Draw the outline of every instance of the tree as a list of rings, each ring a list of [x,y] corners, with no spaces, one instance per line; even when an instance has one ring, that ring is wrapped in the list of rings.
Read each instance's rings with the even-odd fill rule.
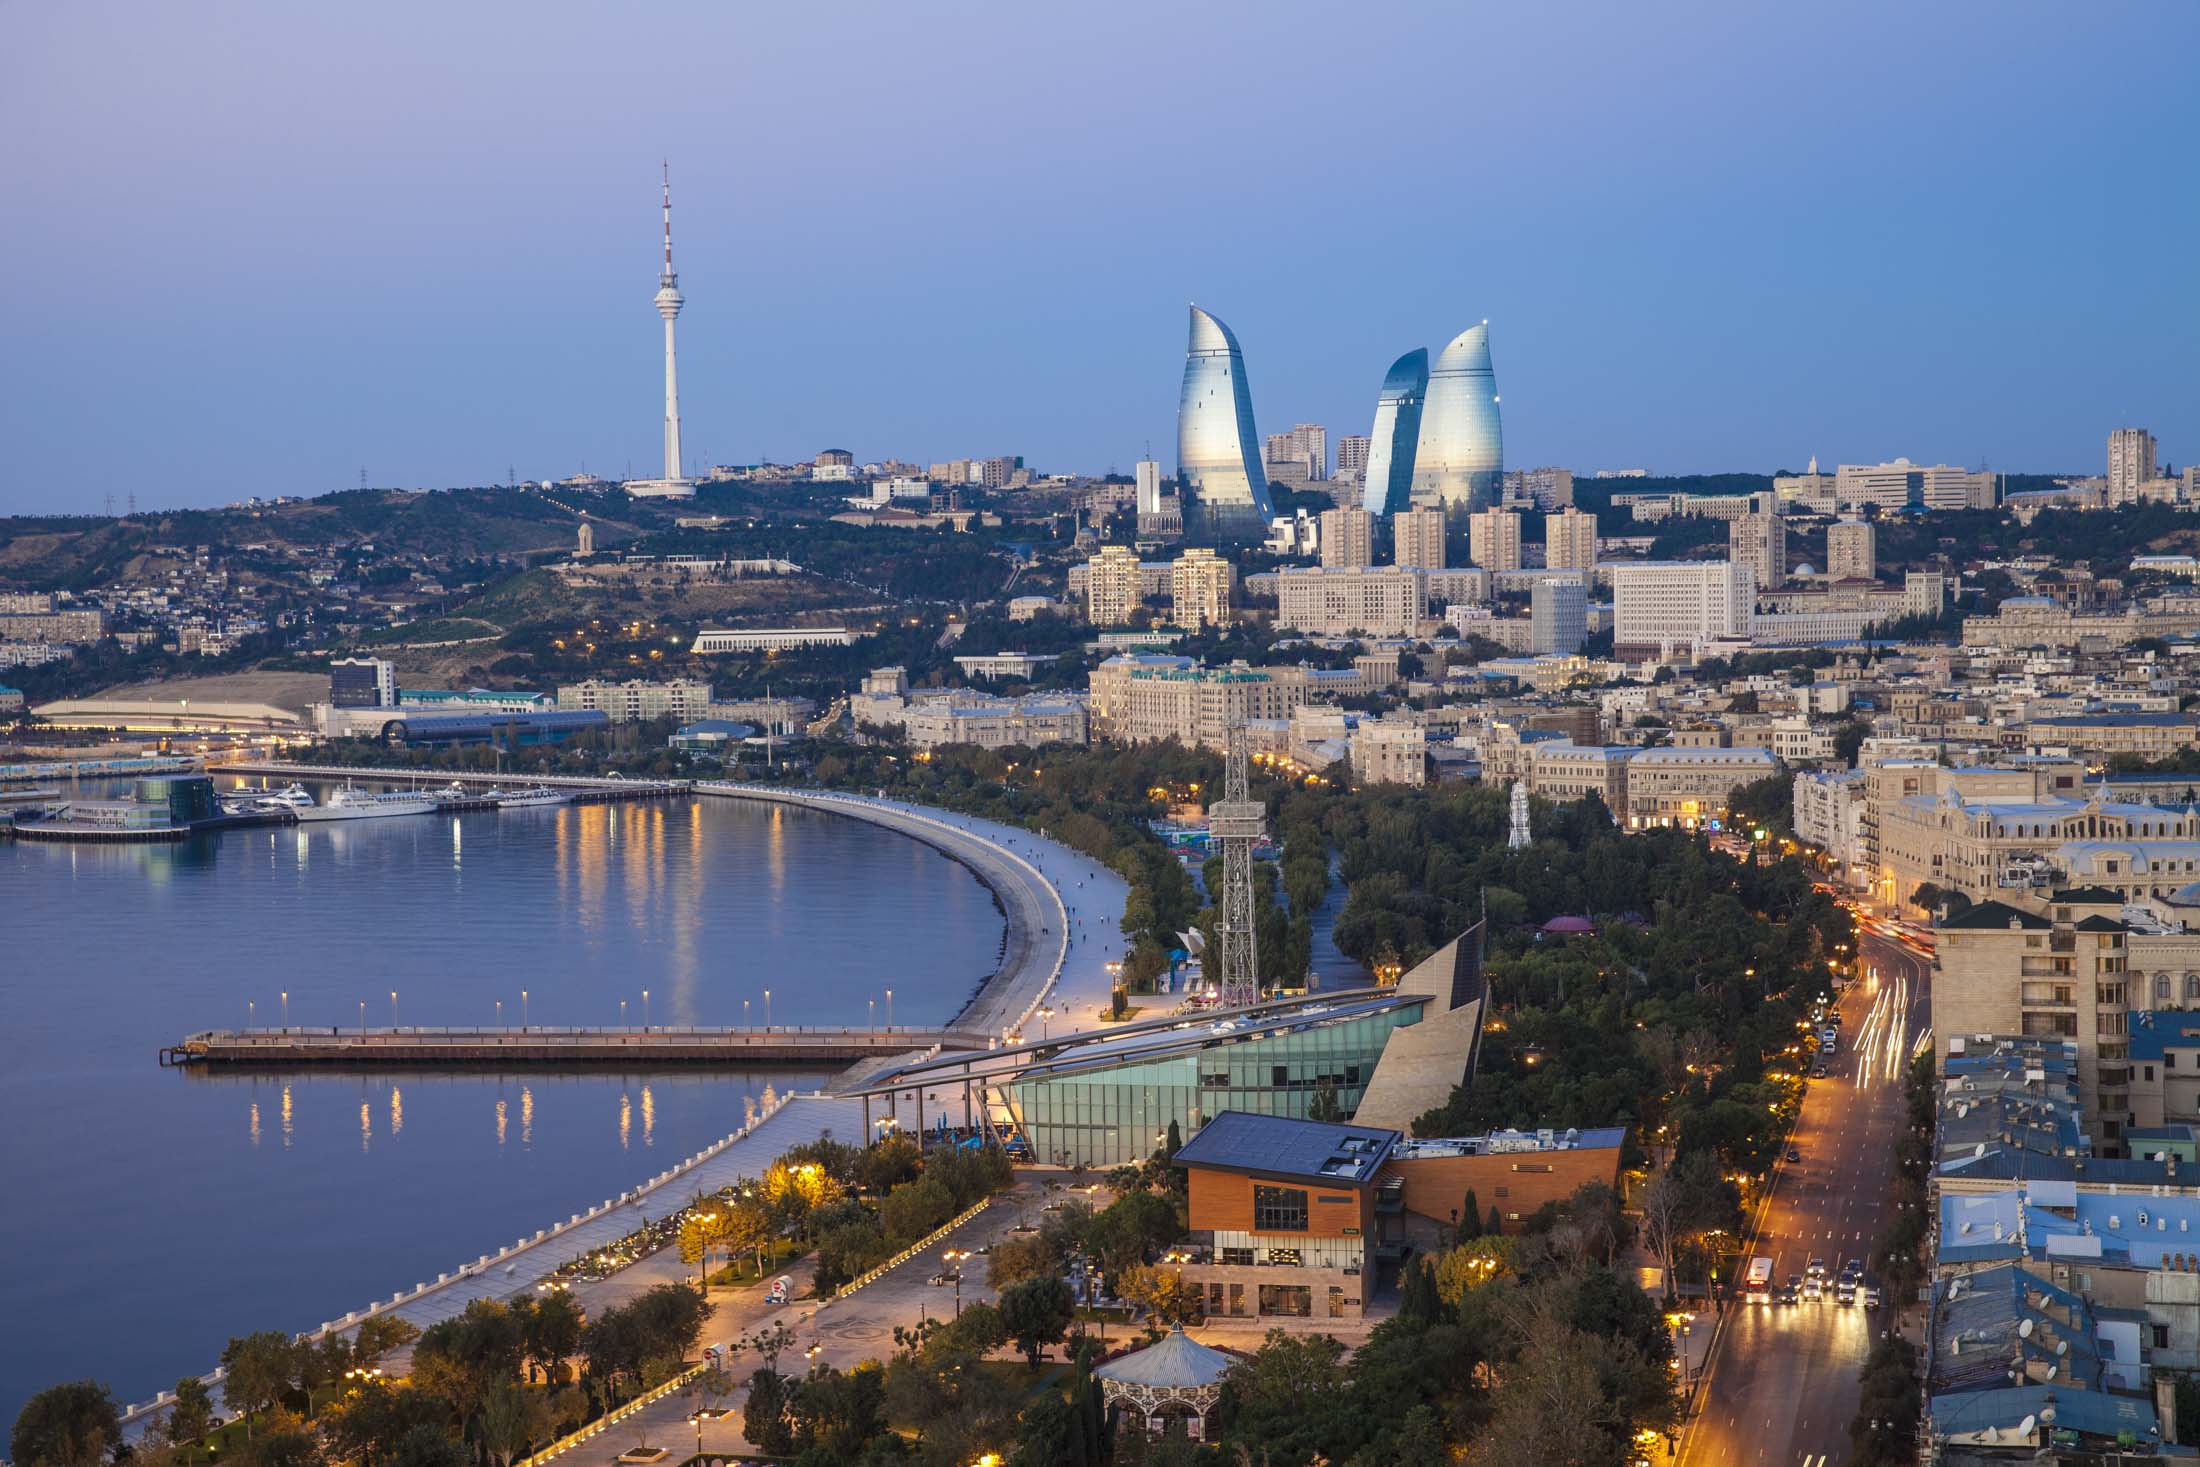
[[[793,1430],[787,1418],[788,1396],[787,1381],[769,1365],[756,1371],[750,1378],[748,1395],[743,1412],[743,1434],[760,1452],[776,1455],[792,1453],[794,1446]]]
[[[236,1460],[244,1467],[320,1467],[324,1460],[316,1430],[298,1416],[286,1410],[279,1409],[271,1413],[257,1439],[249,1441]]]
[[[1061,1340],[1074,1316],[1075,1300],[1068,1283],[1056,1276],[1025,1279],[1002,1292],[998,1306],[1003,1326],[1034,1369],[1044,1357],[1047,1349]]]
[[[1458,1217],[1458,1229],[1455,1242],[1464,1242],[1481,1236],[1483,1232],[1483,1218],[1475,1188],[1470,1187],[1466,1190],[1462,1207]]]
[[[532,1443],[549,1435],[547,1404],[539,1393],[528,1390],[515,1381],[508,1380],[493,1386],[483,1399],[479,1415],[479,1439],[482,1447],[500,1467],[509,1467],[513,1459],[525,1452]]]
[[[416,1341],[420,1334],[419,1328],[404,1318],[391,1314],[376,1314],[361,1322],[354,1334],[351,1343],[351,1365],[355,1367],[370,1367],[392,1352]]]
[[[1336,1085],[1331,1081],[1325,1078],[1318,1082],[1315,1093],[1309,1101],[1308,1119],[1326,1123],[1334,1123],[1340,1120],[1341,1114]]]
[[[546,1376],[554,1379],[560,1374],[566,1360],[578,1351],[586,1320],[580,1305],[568,1290],[556,1289],[533,1298],[533,1307],[521,1315],[523,1349],[531,1367],[540,1366]]]
[[[199,1377],[187,1376],[179,1379],[175,1388],[175,1401],[169,1412],[164,1429],[169,1443],[180,1446],[203,1438],[214,1426],[214,1413],[211,1391]]]
[[[378,1467],[471,1467],[467,1452],[438,1424],[421,1424],[411,1428],[396,1441],[389,1455]]]
[[[910,1243],[927,1236],[955,1215],[954,1198],[946,1186],[936,1178],[925,1177],[897,1186],[890,1192],[880,1210],[881,1223],[888,1238],[901,1243]]]
[[[1113,1287],[1116,1294],[1143,1307],[1155,1323],[1169,1325],[1184,1324],[1202,1311],[1199,1287],[1185,1283],[1181,1270],[1169,1267],[1136,1264],[1116,1276]]]
[[[219,1357],[224,1370],[224,1397],[228,1404],[246,1415],[248,1441],[253,1438],[253,1416],[274,1406],[292,1387],[295,1377],[295,1349],[289,1336],[278,1331],[261,1331],[242,1337],[232,1337]]]
[[[707,1296],[710,1255],[722,1248],[730,1251],[733,1244],[734,1230],[726,1211],[707,1205],[690,1211],[680,1227],[677,1237],[678,1254],[684,1264],[698,1265],[703,1292]]]
[[[10,1436],[10,1457],[17,1467],[100,1467],[121,1443],[119,1410],[107,1386],[86,1380],[51,1387],[32,1396],[16,1417]]]

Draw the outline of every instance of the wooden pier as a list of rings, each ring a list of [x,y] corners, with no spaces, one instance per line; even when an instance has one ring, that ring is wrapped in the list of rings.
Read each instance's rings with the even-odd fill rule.
[[[623,1028],[467,1027],[291,1027],[202,1031],[158,1052],[162,1066],[225,1068],[468,1068],[472,1069],[695,1066],[726,1068],[808,1064],[840,1066],[864,1059],[935,1049],[985,1049],[988,1037],[959,1031],[910,1028],[829,1028],[813,1027],[729,1028],[661,1026]]]

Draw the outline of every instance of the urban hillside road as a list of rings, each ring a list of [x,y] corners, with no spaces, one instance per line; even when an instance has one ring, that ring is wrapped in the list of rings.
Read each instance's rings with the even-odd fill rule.
[[[1930,1015],[1930,959],[1877,933],[1861,933],[1862,971],[1841,999],[1840,1053],[1828,1063],[1828,1077],[1811,1083],[1793,1138],[1801,1160],[1778,1171],[1752,1254],[1774,1259],[1776,1282],[1805,1273],[1811,1258],[1825,1261],[1827,1298],[1792,1306],[1728,1303],[1728,1316],[1680,1454],[1681,1467],[1835,1467],[1849,1458],[1848,1428],[1860,1396],[1860,1371],[1875,1332],[1892,1327],[1893,1311],[1835,1304],[1831,1285],[1845,1259],[1867,1255],[1888,1220],[1893,1150],[1904,1123],[1903,1072]]]

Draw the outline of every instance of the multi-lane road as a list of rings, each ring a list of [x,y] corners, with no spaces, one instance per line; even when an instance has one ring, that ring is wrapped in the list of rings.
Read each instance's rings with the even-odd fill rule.
[[[1903,1072],[1929,1019],[1930,960],[1898,940],[1862,930],[1860,978],[1843,994],[1840,1054],[1828,1062],[1829,1076],[1811,1083],[1793,1138],[1801,1160],[1779,1168],[1749,1253],[1773,1257],[1776,1281],[1803,1274],[1811,1257],[1825,1260],[1830,1297],[1793,1306],[1730,1304],[1679,1456],[1682,1467],[1771,1464],[1781,1467],[1836,1467],[1848,1459],[1848,1428],[1860,1395],[1860,1372],[1874,1332],[1890,1327],[1891,1311],[1834,1304],[1829,1285],[1844,1260],[1867,1254],[1888,1220],[1893,1149],[1904,1125]]]

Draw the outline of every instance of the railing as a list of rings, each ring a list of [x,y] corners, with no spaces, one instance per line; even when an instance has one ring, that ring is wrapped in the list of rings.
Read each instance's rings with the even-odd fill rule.
[[[539,1467],[598,1435],[640,1410],[687,1386],[708,1368],[706,1364],[697,1364],[561,1439],[537,1453],[519,1459],[514,1467]]]
[[[988,1196],[893,1257],[843,1286],[833,1297],[820,1305],[820,1309],[849,1295],[882,1277],[887,1273],[945,1239],[952,1232],[983,1213],[994,1202],[994,1197]]]

